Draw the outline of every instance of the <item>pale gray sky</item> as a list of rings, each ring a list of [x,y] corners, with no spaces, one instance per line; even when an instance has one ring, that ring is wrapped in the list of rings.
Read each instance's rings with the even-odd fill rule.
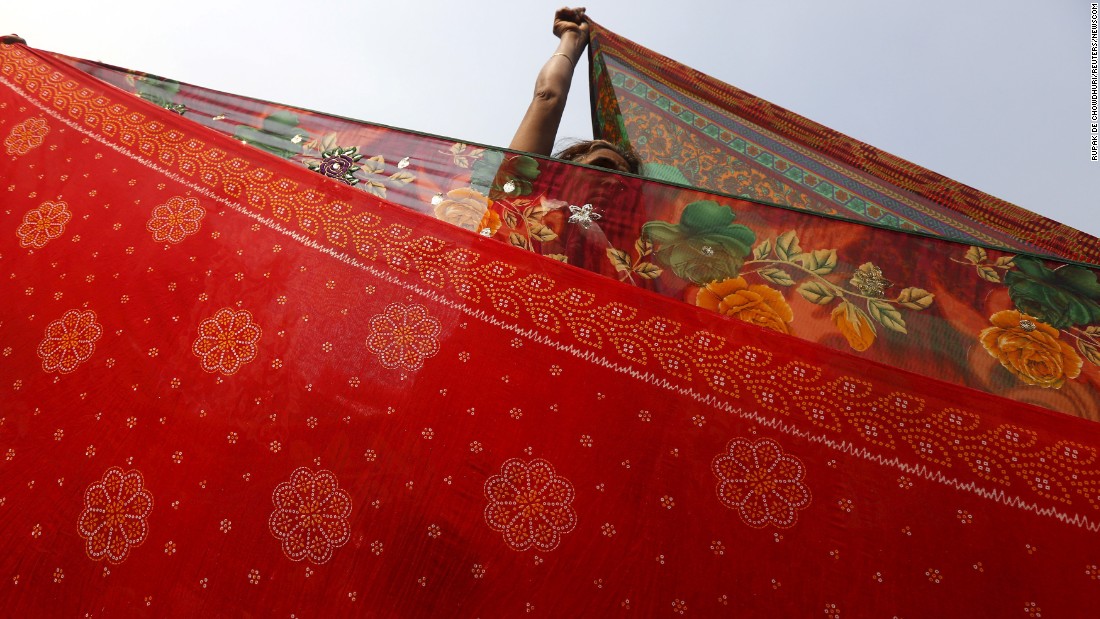
[[[645,46],[837,130],[977,188],[1090,233],[1100,236],[1100,163],[1089,161],[1089,2],[1085,0],[927,0],[905,3],[870,0],[787,0],[764,3],[741,0],[594,0],[587,4],[588,14],[605,26]],[[10,2],[0,8],[0,30],[22,34],[32,46],[136,69],[221,90],[491,145],[507,145],[525,109],[536,72],[557,44],[549,29],[560,0],[335,2],[211,0],[157,3],[146,0]],[[578,72],[560,137],[591,137],[584,70]]]

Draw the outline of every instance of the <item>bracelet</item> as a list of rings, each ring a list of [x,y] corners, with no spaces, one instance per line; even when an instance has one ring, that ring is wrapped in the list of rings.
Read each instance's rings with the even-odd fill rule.
[[[558,52],[553,54],[552,54],[551,58],[555,56],[561,56],[563,57],[570,63],[571,67],[574,67],[574,63],[570,57],[566,54],[564,53]]]

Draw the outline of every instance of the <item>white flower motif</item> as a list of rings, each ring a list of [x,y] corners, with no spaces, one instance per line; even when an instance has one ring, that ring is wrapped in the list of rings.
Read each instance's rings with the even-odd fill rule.
[[[275,508],[269,518],[269,531],[282,542],[282,548],[287,557],[297,562],[308,558],[313,564],[322,564],[331,559],[334,550],[346,544],[350,537],[351,527],[348,519],[352,510],[352,502],[348,493],[339,488],[338,481],[331,471],[321,470],[315,474],[307,468],[302,467],[295,470],[288,481],[278,485],[273,493],[272,498]]]
[[[78,532],[86,541],[86,553],[93,560],[107,559],[110,564],[122,563],[128,557],[131,549],[142,544],[148,536],[148,518],[153,506],[153,497],[145,487],[142,474],[136,470],[123,472],[119,467],[110,467],[101,479],[93,483],[87,488],[84,498],[84,509],[78,520]]]
[[[47,328],[43,339],[38,346],[37,352],[42,361],[43,371],[50,372],[71,373],[78,365],[88,360],[94,351],[96,342],[101,336],[104,328],[98,323],[95,311],[70,309],[61,318],[50,323]]]
[[[568,205],[571,215],[568,220],[568,223],[579,224],[586,230],[590,228],[594,221],[601,218],[600,214],[595,212],[592,204],[586,204],[582,206]]]
[[[560,544],[563,534],[571,532],[577,524],[577,514],[572,505],[575,494],[573,486],[569,480],[556,474],[552,465],[545,460],[537,459],[527,462],[511,458],[502,465],[501,474],[492,476],[484,484],[484,493],[489,502],[484,511],[486,523],[494,530],[502,533],[504,540],[513,550],[524,551],[534,547],[543,551],[553,551]]]
[[[156,206],[153,210],[146,227],[152,234],[155,241],[178,244],[187,237],[197,233],[206,212],[197,199],[177,196],[171,198],[164,204]]]
[[[12,155],[23,155],[42,144],[50,129],[44,118],[30,118],[14,126],[4,142],[7,154]]]
[[[439,350],[440,321],[429,315],[426,308],[420,305],[404,306],[394,302],[383,313],[375,316],[369,321],[371,333],[366,342],[367,347],[379,356],[380,364],[389,369],[403,369],[409,371],[419,370],[423,365],[424,360],[435,355]]]
[[[61,236],[72,216],[64,201],[53,202],[47,201],[40,206],[25,213],[23,221],[16,229],[16,233],[20,240],[20,246],[41,249],[50,241]]]
[[[193,352],[202,359],[202,368],[209,373],[219,372],[225,375],[234,374],[246,363],[254,359],[257,354],[257,343],[262,333],[261,328],[253,320],[250,312],[226,307],[217,311],[214,316],[203,321],[199,326],[199,334],[192,347]]]
[[[738,512],[745,523],[754,528],[760,528],[770,524],[782,528],[789,528],[795,524],[799,510],[807,508],[811,501],[811,493],[803,483],[805,472],[803,464],[796,458],[784,452],[778,442],[765,438],[752,443],[742,437],[729,442],[726,452],[718,455],[712,460],[712,471],[719,480],[717,491],[718,498],[725,506]]]

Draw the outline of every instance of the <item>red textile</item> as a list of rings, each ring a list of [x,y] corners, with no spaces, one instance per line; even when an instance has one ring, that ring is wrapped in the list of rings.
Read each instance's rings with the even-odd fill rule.
[[[59,60],[199,124],[399,205],[516,246],[677,299],[888,365],[1093,420],[1100,420],[1100,286],[1095,269],[974,245],[917,235],[599,170],[242,97],[85,60],[53,55]],[[752,147],[745,152],[797,177],[795,164]],[[588,228],[569,223],[575,209],[591,203],[594,218]],[[734,173],[736,194],[762,178],[756,170],[750,176]],[[782,202],[780,193],[765,192],[757,185],[749,195],[770,202]],[[851,203],[857,195],[837,190],[831,197]],[[1018,328],[1026,320],[1037,326],[1031,333]],[[290,212],[276,207],[273,216],[286,219]]]
[[[1091,423],[904,372],[638,290],[445,224],[298,167],[128,96],[20,45],[0,47],[0,164],[7,191],[0,222],[0,391],[0,534],[0,573],[7,613],[18,616],[148,615],[575,617],[637,614],[643,616],[1084,616],[1100,599],[1100,428]]]

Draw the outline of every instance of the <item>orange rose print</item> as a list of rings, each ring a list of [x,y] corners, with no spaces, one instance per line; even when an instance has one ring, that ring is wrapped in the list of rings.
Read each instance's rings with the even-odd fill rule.
[[[794,319],[793,311],[779,292],[765,285],[749,285],[743,277],[737,277],[709,283],[699,290],[696,299],[697,306],[712,310],[728,316],[733,316],[755,325],[785,333],[790,333],[788,324]]]
[[[421,368],[425,359],[435,355],[439,349],[440,322],[428,314],[427,309],[419,305],[405,306],[395,303],[388,306],[384,313],[374,316],[369,322],[371,333],[366,342],[367,347],[373,352],[377,354],[382,365],[389,369],[401,368],[412,372]]]
[[[872,345],[876,337],[875,327],[867,315],[860,309],[848,302],[843,302],[831,311],[831,318],[838,329],[845,337],[852,348],[857,351],[864,351]]]
[[[50,241],[62,235],[66,225],[71,220],[71,214],[65,202],[51,202],[47,201],[24,214],[23,221],[16,229],[16,233],[20,240],[20,246],[38,249],[43,247]]]
[[[468,230],[478,232],[485,227],[491,227],[491,219],[486,222],[486,215],[490,205],[488,198],[472,188],[459,188],[449,191],[446,195],[434,208],[434,213],[436,218]],[[499,218],[496,224],[499,229]]]
[[[42,118],[31,118],[14,126],[5,140],[4,144],[8,155],[23,155],[42,144],[49,131],[48,123]]]
[[[526,463],[518,459],[510,459],[503,464],[501,474],[492,476],[485,482],[484,491],[488,504],[484,513],[485,519],[490,528],[503,534],[504,541],[515,551],[525,551],[533,546],[539,550],[548,552],[558,548],[563,534],[571,532],[577,524],[577,515],[571,504],[575,495],[574,487],[567,479],[557,476],[551,464],[539,458]]]
[[[197,232],[205,213],[198,200],[194,198],[177,197],[170,198],[167,203],[157,206],[153,209],[151,218],[147,224],[147,228],[153,235],[155,241],[160,242],[179,243],[189,236]]]
[[[122,563],[128,556],[131,550],[144,542],[148,535],[148,517],[153,507],[153,497],[144,487],[144,479],[138,470],[123,472],[119,467],[111,467],[104,474],[102,479],[91,484],[84,494],[84,509],[78,520],[78,531],[81,537],[86,539],[86,554],[93,560],[107,559],[110,564]]]
[[[1025,383],[1046,388],[1060,388],[1066,380],[1076,378],[1080,373],[1083,361],[1072,347],[1059,339],[1060,331],[1032,317],[1014,310],[1005,310],[995,313],[990,319],[993,326],[980,331],[979,338],[985,349],[1007,369]]]
[[[484,236],[492,236],[498,231],[502,224],[499,214],[492,210],[487,210],[479,223],[478,222],[477,231]]]
[[[729,443],[726,452],[715,457],[712,462],[712,472],[718,477],[717,496],[725,506],[738,512],[744,522],[753,528],[761,528],[770,524],[780,528],[789,528],[796,523],[798,511],[807,508],[811,501],[811,492],[802,482],[805,476],[803,464],[796,458],[785,453],[779,444],[767,438],[752,442],[739,437]]]
[[[231,308],[222,308],[212,317],[199,324],[199,335],[193,345],[192,351],[202,359],[202,368],[209,373],[219,372],[225,375],[235,374],[242,366],[255,358],[258,350],[256,344],[262,333],[261,329],[252,319],[250,312],[243,310],[236,311]]]
[[[351,499],[346,491],[339,489],[337,480],[331,471],[321,470],[314,474],[308,468],[302,467],[294,471],[287,482],[280,483],[273,492],[272,498],[275,508],[269,518],[269,531],[282,542],[282,548],[287,557],[294,561],[301,561],[308,558],[313,564],[322,564],[331,559],[334,550],[344,545],[350,538],[350,524],[348,519],[352,509]]]
[[[73,309],[67,311],[61,318],[52,322],[48,325],[43,339],[37,348],[37,352],[42,361],[43,370],[47,372],[71,373],[78,365],[90,358],[94,351],[96,341],[102,336],[102,327],[97,322],[97,316],[92,310],[84,311]]]

